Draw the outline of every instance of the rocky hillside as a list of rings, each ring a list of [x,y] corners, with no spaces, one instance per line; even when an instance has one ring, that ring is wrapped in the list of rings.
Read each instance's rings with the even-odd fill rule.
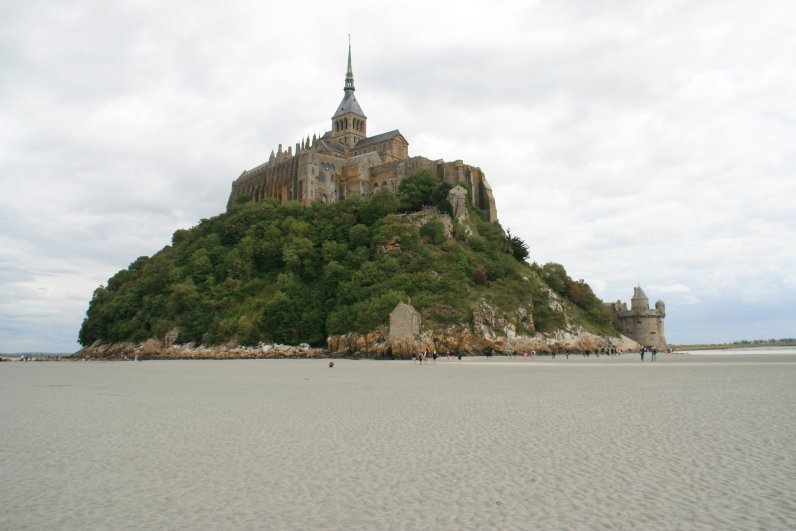
[[[602,345],[619,337],[602,305],[585,282],[572,280],[560,264],[526,264],[527,246],[496,223],[486,222],[478,210],[457,208],[456,215],[448,199],[449,186],[421,176],[407,177],[398,196],[384,190],[365,202],[354,196],[330,206],[241,202],[229,211],[174,234],[171,244],[151,257],[141,257],[96,289],[79,335],[84,355],[107,357],[263,357],[283,352],[270,344],[308,344],[288,355],[331,354],[404,357],[415,348],[458,349],[473,353],[488,348],[572,348]],[[408,341],[387,341],[389,314],[399,302],[408,302],[421,313],[423,333]],[[221,354],[237,349],[239,356]]]

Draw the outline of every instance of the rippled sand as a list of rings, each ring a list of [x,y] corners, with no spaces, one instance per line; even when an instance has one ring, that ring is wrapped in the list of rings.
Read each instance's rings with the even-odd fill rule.
[[[796,356],[705,357],[660,355],[657,363],[639,363],[638,357],[511,360],[472,359],[420,367],[411,363],[338,360],[332,370],[321,360],[1,363],[0,368],[0,529],[63,529],[172,528],[195,529],[274,528],[389,529],[582,528],[637,529],[665,528],[780,529],[796,527]]]

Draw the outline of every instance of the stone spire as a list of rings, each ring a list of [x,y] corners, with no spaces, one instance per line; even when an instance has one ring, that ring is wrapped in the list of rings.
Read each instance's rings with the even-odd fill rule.
[[[351,39],[349,33],[349,43],[348,58],[347,71],[345,81],[344,90],[349,90],[354,91],[354,81],[352,69],[351,52]]]
[[[349,37],[349,46],[347,70],[344,89],[344,97],[333,116],[333,119],[344,115],[348,113],[354,113],[363,118],[366,118],[354,94],[355,89],[352,69],[350,35]],[[342,130],[341,125],[333,126],[332,132],[338,132]],[[351,120],[347,124],[351,126]]]
[[[360,141],[367,137],[367,118],[356,99],[355,92],[351,56],[351,43],[349,34],[349,45],[347,69],[344,88],[344,96],[332,118],[331,139],[352,148]]]

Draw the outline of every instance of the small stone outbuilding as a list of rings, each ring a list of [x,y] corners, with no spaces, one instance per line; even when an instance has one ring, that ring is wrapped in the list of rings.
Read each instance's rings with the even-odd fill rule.
[[[467,209],[467,190],[463,187],[459,185],[455,185],[448,193],[447,199],[452,206],[453,214],[453,218],[461,222],[469,220],[469,217]]]
[[[389,337],[390,341],[403,337],[413,337],[420,334],[421,328],[421,315],[415,308],[408,304],[401,302],[394,309],[390,314]]]

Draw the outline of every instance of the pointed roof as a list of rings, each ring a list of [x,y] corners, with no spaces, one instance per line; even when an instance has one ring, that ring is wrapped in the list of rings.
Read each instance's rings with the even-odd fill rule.
[[[634,288],[634,292],[633,299],[648,299],[647,295],[644,292],[640,286]]]
[[[334,118],[347,113],[354,113],[366,118],[354,94],[354,81],[352,69],[350,35],[349,37],[349,46],[347,70],[344,87],[344,97],[332,118]]]
[[[351,51],[350,34],[349,37],[349,43],[348,60],[346,77],[345,81],[344,90],[355,90],[354,86],[354,82],[352,68],[351,55]]]
[[[414,315],[420,316],[421,314],[411,305],[403,302],[399,302],[394,308],[390,315],[399,310],[406,310]]]

